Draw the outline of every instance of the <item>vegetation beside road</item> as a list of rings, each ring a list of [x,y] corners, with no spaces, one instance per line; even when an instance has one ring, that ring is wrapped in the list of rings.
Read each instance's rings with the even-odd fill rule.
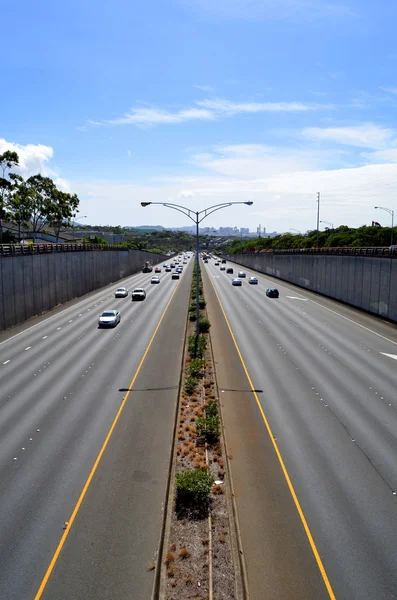
[[[236,239],[222,247],[222,252],[226,254],[242,253],[252,251],[257,251],[263,249],[299,249],[321,247],[389,247],[391,238],[391,227],[371,226],[364,226],[357,228],[352,228],[342,225],[336,228],[328,229],[321,231],[317,234],[317,230],[313,230],[303,234],[286,233],[278,235],[274,237],[264,237],[246,240]],[[393,228],[394,237],[397,241],[397,228]]]
[[[18,228],[19,236],[21,240],[21,229],[27,227],[33,234],[43,231],[47,226],[51,226],[58,240],[61,229],[69,225],[77,210],[80,201],[76,194],[71,194],[58,188],[54,181],[49,177],[45,177],[40,174],[34,175],[25,180],[20,174],[11,171],[19,168],[19,157],[16,151],[7,151],[0,155],[0,244],[12,242],[9,235],[5,237],[2,227],[5,222],[10,222]]]

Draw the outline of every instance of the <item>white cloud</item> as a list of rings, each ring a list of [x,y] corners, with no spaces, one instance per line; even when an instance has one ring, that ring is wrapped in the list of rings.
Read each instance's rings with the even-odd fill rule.
[[[59,189],[64,192],[71,193],[73,193],[69,182],[65,179],[60,177],[55,177],[54,182],[58,188]]]
[[[189,199],[193,198],[194,194],[193,191],[189,190],[182,190],[182,191],[178,193],[178,199]]]
[[[382,90],[393,95],[397,95],[397,87],[381,87]]]
[[[333,109],[334,105],[312,104],[307,104],[299,102],[266,102],[262,103],[254,102],[237,103],[221,98],[215,98],[196,101],[195,106],[174,112],[155,107],[145,108],[132,108],[131,111],[117,118],[100,121],[88,121],[87,125],[93,127],[119,125],[133,125],[141,127],[164,124],[176,124],[188,121],[209,121],[239,114],[249,113],[298,112],[304,112],[328,109]]]
[[[118,118],[101,121],[89,121],[88,125],[94,126],[111,125],[126,125],[149,126],[157,124],[169,124],[180,123],[184,121],[195,120],[211,120],[214,116],[209,110],[193,108],[179,111],[173,113],[165,110],[154,108],[133,108],[131,111]]]
[[[307,128],[303,130],[303,135],[314,140],[326,141],[330,141],[349,146],[379,149],[383,148],[392,141],[395,134],[393,130],[369,123],[361,125],[349,127]]]
[[[40,144],[35,145],[31,144],[23,145],[6,141],[5,139],[0,139],[0,155],[7,150],[18,152],[19,160],[19,168],[13,170],[18,172],[25,177],[30,176],[39,172],[45,175],[53,174],[53,171],[48,167],[48,163],[53,156],[54,152],[52,147]]]
[[[194,85],[193,87],[202,91],[204,91],[208,93],[212,93],[215,91],[214,88],[208,85]]]
[[[235,103],[225,99],[218,98],[216,99],[208,99],[196,102],[198,105],[214,111],[218,113],[222,113],[227,115],[231,115],[239,113],[281,112],[304,112],[318,109],[319,108],[329,108],[329,106],[304,104],[299,102],[271,102],[259,103],[255,102],[241,103]]]

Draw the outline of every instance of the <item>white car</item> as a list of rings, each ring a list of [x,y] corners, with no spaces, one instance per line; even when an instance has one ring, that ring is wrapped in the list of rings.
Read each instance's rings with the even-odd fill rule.
[[[132,291],[131,295],[132,297],[132,301],[143,301],[146,297],[146,293],[144,289],[142,288],[136,288]]]
[[[241,286],[242,284],[242,283],[241,279],[235,278],[232,281],[232,285],[235,286]]]
[[[118,298],[123,297],[127,297],[128,295],[128,290],[124,287],[119,287],[115,292],[115,297]]]
[[[151,284],[159,284],[160,282],[160,278],[157,276],[153,276],[151,279]]]
[[[246,273],[244,271],[240,271],[238,274],[238,277],[241,278],[246,278]]]
[[[104,327],[116,327],[119,322],[120,324],[121,317],[120,312],[116,310],[105,310],[99,317],[98,326],[99,328]]]
[[[252,284],[257,285],[258,283],[258,278],[256,277],[250,277],[248,281],[249,284]]]

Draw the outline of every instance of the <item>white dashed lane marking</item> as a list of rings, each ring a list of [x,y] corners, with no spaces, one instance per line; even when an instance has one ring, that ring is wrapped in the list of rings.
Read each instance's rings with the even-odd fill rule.
[[[395,360],[397,360],[397,355],[385,353],[381,352],[380,354],[381,354]]]
[[[7,359],[4,363],[3,361],[3,365],[5,365],[9,363],[10,362],[10,358],[8,361]]]
[[[42,337],[43,341],[45,338],[46,340],[48,336],[47,335]]]
[[[58,327],[57,330],[58,331],[62,328],[60,327]]]
[[[33,347],[29,346],[25,348],[25,352],[26,351],[32,348]]]

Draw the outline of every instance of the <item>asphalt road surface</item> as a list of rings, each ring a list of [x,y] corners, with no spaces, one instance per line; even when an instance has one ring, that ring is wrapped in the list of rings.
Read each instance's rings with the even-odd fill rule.
[[[151,274],[138,274],[119,282],[119,286],[147,288],[147,299],[142,302],[131,302],[131,297],[114,299],[116,285],[107,287],[0,336],[0,598],[6,600],[50,599],[119,600],[151,597],[154,575],[146,567],[155,557],[160,536],[177,399],[193,260],[191,259],[179,281],[171,280],[171,273],[161,272],[161,284],[150,284]],[[121,311],[121,322],[115,329],[97,329],[99,312],[116,308]],[[111,437],[106,436],[118,415]]]
[[[379,600],[397,598],[397,327],[374,317],[284,282],[267,277],[234,264],[234,275],[226,275],[211,260],[205,267],[204,279],[227,442],[230,454],[236,502],[251,600],[274,599],[314,599]],[[241,268],[248,274],[241,287],[232,287],[231,280]],[[278,287],[280,299],[267,298],[265,292],[266,287]],[[238,347],[234,344],[218,299],[221,303]],[[259,286],[247,284],[250,275],[259,277]]]

